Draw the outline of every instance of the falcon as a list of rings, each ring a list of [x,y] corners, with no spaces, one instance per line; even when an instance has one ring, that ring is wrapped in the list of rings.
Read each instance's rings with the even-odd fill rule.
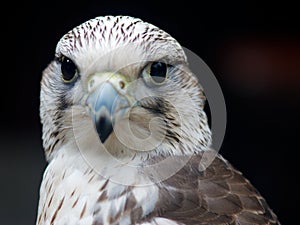
[[[276,216],[259,193],[243,175],[211,147],[212,143],[211,133],[204,110],[205,98],[203,90],[196,77],[190,69],[187,58],[181,45],[167,33],[159,28],[140,19],[127,16],[106,16],[94,18],[72,29],[61,38],[57,45],[54,58],[43,72],[41,83],[40,100],[40,111],[43,145],[48,164],[42,179],[36,224],[141,224],[145,225],[156,224],[280,224]]]

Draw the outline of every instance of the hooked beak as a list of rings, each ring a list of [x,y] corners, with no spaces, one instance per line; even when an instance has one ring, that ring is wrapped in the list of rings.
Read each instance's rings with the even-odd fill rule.
[[[100,139],[103,144],[112,133],[115,123],[123,118],[125,113],[129,109],[130,105],[130,100],[127,94],[127,88],[128,84],[124,76],[120,74],[114,73],[97,73],[92,75],[88,81],[88,90],[89,94],[86,103],[89,109],[91,116]]]

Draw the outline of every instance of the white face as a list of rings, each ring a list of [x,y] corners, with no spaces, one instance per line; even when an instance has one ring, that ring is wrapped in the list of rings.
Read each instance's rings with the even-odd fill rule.
[[[43,126],[43,133],[44,145],[47,156],[51,158],[51,153],[61,145],[81,139],[93,146],[102,143],[107,150],[114,156],[118,158],[133,158],[138,156],[142,159],[149,156],[190,154],[197,150],[191,148],[198,145],[199,149],[206,149],[210,144],[211,138],[205,115],[203,111],[204,99],[201,89],[196,79],[188,68],[185,54],[177,41],[168,34],[156,27],[140,20],[129,17],[98,17],[75,28],[65,35],[57,45],[56,58],[44,72],[43,76],[41,94],[41,115]],[[79,132],[74,137],[74,130]]]

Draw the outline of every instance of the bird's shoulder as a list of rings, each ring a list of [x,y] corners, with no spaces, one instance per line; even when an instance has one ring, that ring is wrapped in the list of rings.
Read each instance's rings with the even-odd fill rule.
[[[212,150],[208,150],[199,154],[192,156],[187,164],[175,174],[171,177],[160,183],[160,193],[158,206],[159,210],[158,215],[185,224],[279,224],[278,220],[261,195],[245,177],[218,153]]]

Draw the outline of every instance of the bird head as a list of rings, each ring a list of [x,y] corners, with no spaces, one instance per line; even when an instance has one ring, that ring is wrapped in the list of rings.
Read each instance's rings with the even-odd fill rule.
[[[155,26],[136,18],[124,16],[107,16],[92,19],[72,29],[61,38],[57,45],[54,59],[43,72],[40,96],[40,115],[43,128],[43,143],[46,156],[49,161],[59,152],[62,147],[70,145],[80,147],[80,142],[91,148],[98,145],[103,145],[110,154],[118,158],[134,158],[145,159],[152,156],[185,155],[191,154],[208,148],[211,143],[211,135],[204,109],[205,99],[202,88],[188,66],[187,58],[181,45],[167,33]]]

